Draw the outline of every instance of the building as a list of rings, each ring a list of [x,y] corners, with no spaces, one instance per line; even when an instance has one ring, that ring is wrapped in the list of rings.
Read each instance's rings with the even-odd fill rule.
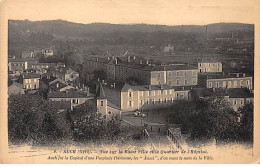
[[[246,103],[253,102],[254,95],[251,90],[250,90],[246,88],[225,88],[227,89],[219,88],[199,88],[197,89],[192,89],[191,92],[193,99],[193,100],[196,99],[200,98],[209,99],[222,98],[226,100],[234,110],[234,111],[238,111],[239,109],[239,108],[243,107]]]
[[[53,101],[69,101],[71,105],[71,109],[72,111],[74,107],[84,103],[88,100],[93,99],[94,97],[81,91],[75,90],[66,92],[55,91],[49,92],[47,96],[48,96],[48,100]]]
[[[127,56],[129,57],[118,58],[118,57],[114,58],[110,58],[104,59],[100,58],[96,58],[96,60],[88,59],[85,64],[84,68],[90,73],[94,72],[96,70],[102,70],[107,73],[108,78],[114,80],[124,82],[130,80],[136,80],[139,84],[144,85],[159,85],[164,84],[172,86],[178,86],[197,85],[198,72],[197,68],[187,65],[181,64],[183,65],[153,65],[148,61],[140,57],[133,56],[133,57]]]
[[[206,87],[209,88],[246,88],[253,89],[253,84],[252,77],[248,76],[246,76],[246,74],[242,73],[244,74],[236,73],[232,73],[234,74],[224,75],[207,75],[206,82]]]
[[[40,75],[33,73],[29,73],[31,74],[23,74],[23,85],[24,89],[28,90],[33,89],[39,89],[40,83]]]
[[[77,80],[78,78],[79,80],[79,73],[71,69],[66,70],[66,73],[64,75],[66,83],[67,82],[73,82]]]
[[[151,82],[150,80],[151,85],[158,85],[165,84],[171,86],[182,86],[197,85],[198,83],[198,71],[196,67],[186,65],[180,64],[182,65],[171,65],[159,66],[155,66],[151,71]]]
[[[166,85],[153,85],[133,86],[126,83],[122,89],[121,92],[121,107],[122,111],[132,111],[138,109],[147,109],[158,108],[166,106],[172,103],[175,99],[175,92],[173,88],[173,87]]]
[[[13,82],[13,84],[8,87],[8,93],[9,97],[11,95],[21,94],[25,94],[23,85],[19,83],[15,82]]]
[[[42,50],[42,54],[46,57],[53,56],[53,50],[49,48],[44,49]]]
[[[199,61],[198,63],[198,67],[199,73],[215,73],[222,72],[222,63],[218,61],[215,61],[205,60],[203,61]]]
[[[108,120],[109,120],[114,117],[119,116],[117,117],[121,118],[121,111],[120,107],[117,106],[110,102],[107,98],[103,89],[102,83],[101,85],[100,83],[98,94],[97,92],[97,97],[96,101],[97,107],[98,112],[101,113],[102,116]]]
[[[9,59],[8,62],[8,69],[9,71],[13,71],[14,73],[18,72],[22,73],[24,70],[28,69],[28,62],[23,60],[17,59]]]
[[[35,57],[34,52],[30,51],[23,51],[22,54],[22,58],[25,59],[34,58]]]

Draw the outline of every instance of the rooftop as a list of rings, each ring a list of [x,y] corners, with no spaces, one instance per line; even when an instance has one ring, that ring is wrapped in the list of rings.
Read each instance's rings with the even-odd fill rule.
[[[231,74],[223,75],[216,74],[214,75],[207,75],[207,79],[217,79],[232,78],[238,78],[251,77],[247,75],[242,73],[229,73]]]
[[[129,90],[130,89],[137,91],[142,91],[157,90],[162,90],[175,89],[171,86],[167,85],[149,85],[133,86],[126,83],[125,84],[123,88],[122,88],[121,92],[125,92]]]
[[[25,74],[23,75],[23,79],[29,79],[36,78],[40,78],[40,75],[38,74],[32,73],[28,73],[30,74]]]
[[[227,89],[219,88],[214,89],[206,88],[199,88],[197,89],[193,89],[193,92],[199,97],[221,97],[228,96],[230,98],[253,98],[254,96],[254,94],[250,92],[251,91],[246,88],[231,88]]]
[[[81,91],[75,90],[74,91],[64,92],[60,92],[56,91],[50,92],[48,94],[48,98],[86,98],[90,96],[87,96],[87,94]]]

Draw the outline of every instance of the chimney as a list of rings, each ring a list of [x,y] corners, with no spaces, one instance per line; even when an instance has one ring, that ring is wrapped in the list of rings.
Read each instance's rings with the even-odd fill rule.
[[[102,80],[102,84],[104,84],[104,80]]]
[[[151,85],[149,85],[149,90],[151,90]]]
[[[108,60],[110,60],[110,57],[108,57]]]
[[[131,59],[129,55],[128,57],[128,63],[130,63],[130,59]]]
[[[243,73],[243,77],[246,77],[246,75],[247,74]]]
[[[134,61],[136,58],[136,56],[133,56]]]
[[[161,85],[161,89],[163,89],[163,85]]]
[[[115,84],[114,82],[113,85],[114,89],[116,85]]]
[[[115,64],[119,63],[118,62],[116,57],[115,60]]]
[[[146,65],[150,64],[149,63],[148,59],[146,62]]]
[[[142,60],[140,60],[140,64],[143,64]]]
[[[96,61],[98,62],[98,57],[96,57]]]

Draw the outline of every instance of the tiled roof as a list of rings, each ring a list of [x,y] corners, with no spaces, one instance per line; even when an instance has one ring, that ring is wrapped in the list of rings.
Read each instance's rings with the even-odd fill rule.
[[[15,86],[20,88],[23,89],[23,85],[19,83],[15,82],[13,82],[13,84],[8,87],[12,87]]]
[[[196,67],[195,67],[187,65],[166,65],[164,66],[156,66],[151,70],[154,71],[167,71],[182,70],[195,70],[198,68]]]
[[[107,106],[108,106],[115,109],[120,110],[122,110],[120,108],[109,101],[107,101]]]
[[[49,93],[48,94],[48,98],[86,98],[88,97],[86,93],[80,91],[76,91],[62,92],[54,91]]]
[[[99,89],[97,93],[97,99],[106,99],[105,93],[103,87],[101,83],[99,86]]]
[[[32,73],[28,73],[30,74],[24,74],[23,79],[29,79],[36,78],[40,78],[40,75],[38,74]]]
[[[149,85],[133,86],[126,83],[125,84],[123,88],[122,88],[121,92],[125,92],[129,90],[130,89],[137,91],[137,90],[142,91],[157,90],[162,90],[175,89],[171,86],[167,85]]]
[[[244,88],[228,88],[230,89],[217,88],[214,90],[215,89],[204,88],[200,88],[198,89],[192,89],[193,92],[199,97],[221,97],[227,96],[231,98],[252,98],[254,97],[253,93],[251,93],[248,89]]]
[[[243,74],[239,73],[238,72],[238,77],[236,73],[232,73],[234,74],[222,75],[216,75],[218,74],[214,75],[209,75],[208,74],[207,79],[217,79],[232,78],[238,78],[249,77],[251,77],[247,75],[243,76]]]

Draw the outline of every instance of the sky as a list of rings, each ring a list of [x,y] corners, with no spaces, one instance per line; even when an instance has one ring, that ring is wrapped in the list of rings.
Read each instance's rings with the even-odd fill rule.
[[[15,19],[22,20],[27,19],[32,21],[41,20],[53,20],[60,19],[80,23],[88,23],[99,22],[117,24],[133,24],[140,23],[170,25],[187,25],[191,24],[196,25],[203,25],[211,23],[228,22],[251,23],[249,24],[255,23],[254,17],[255,17],[255,4],[257,0],[3,0],[2,5],[6,8],[5,13],[8,19]]]

